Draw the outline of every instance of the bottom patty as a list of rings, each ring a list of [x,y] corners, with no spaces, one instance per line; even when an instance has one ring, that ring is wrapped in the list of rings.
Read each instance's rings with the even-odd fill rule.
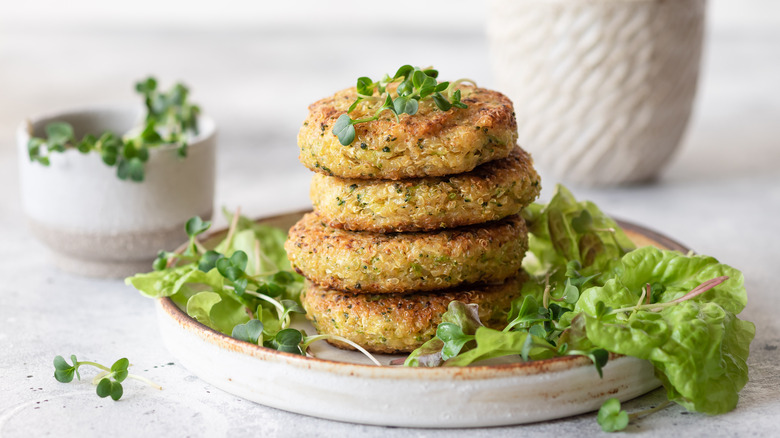
[[[469,304],[479,304],[479,315],[483,324],[492,328],[502,328],[506,323],[506,316],[513,299],[519,296],[525,275],[521,274],[500,284],[475,286],[436,292],[405,294],[356,294],[326,289],[308,281],[301,298],[307,316],[319,333],[342,336],[375,353],[400,353],[412,351],[434,336],[438,325],[452,300],[456,300]],[[348,345],[342,342],[327,340],[338,348],[353,349]]]

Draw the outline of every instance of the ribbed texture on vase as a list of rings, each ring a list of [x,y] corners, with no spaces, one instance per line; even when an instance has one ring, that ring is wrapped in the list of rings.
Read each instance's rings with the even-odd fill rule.
[[[519,144],[531,152],[539,166],[560,179],[589,185],[609,185],[642,181],[654,177],[668,161],[680,141],[688,121],[696,89],[704,25],[705,0],[647,1],[603,0],[599,1],[495,0],[491,6],[488,27],[494,72],[499,86],[514,101],[519,133]]]

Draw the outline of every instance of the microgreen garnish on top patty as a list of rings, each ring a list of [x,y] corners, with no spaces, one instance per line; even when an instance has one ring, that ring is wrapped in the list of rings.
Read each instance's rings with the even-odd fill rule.
[[[373,116],[360,119],[353,119],[347,114],[342,114],[337,120],[332,130],[333,134],[337,136],[341,144],[346,146],[351,144],[355,139],[356,133],[354,125],[377,120],[383,111],[389,111],[394,114],[397,119],[399,115],[404,114],[415,115],[419,107],[419,102],[426,99],[431,99],[440,110],[447,111],[454,107],[464,109],[468,106],[461,102],[461,91],[454,88],[459,82],[474,82],[466,79],[453,82],[437,82],[438,71],[431,68],[423,69],[409,65],[401,66],[392,78],[387,74],[380,80],[375,82],[369,77],[358,77],[356,88],[358,97],[349,108],[347,113],[351,112],[361,101],[374,101],[382,103]],[[387,86],[395,82],[399,82],[393,97]]]

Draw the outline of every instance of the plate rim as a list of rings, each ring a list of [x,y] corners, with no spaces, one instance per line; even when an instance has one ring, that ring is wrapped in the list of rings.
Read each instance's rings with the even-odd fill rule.
[[[263,360],[272,360],[300,368],[315,369],[358,377],[375,377],[379,374],[389,373],[386,377],[431,380],[429,379],[470,380],[491,379],[501,376],[532,375],[563,371],[577,367],[590,366],[591,362],[589,358],[581,356],[565,356],[532,361],[487,365],[472,365],[464,367],[408,367],[401,365],[381,365],[352,363],[282,352],[233,338],[209,327],[192,318],[176,305],[169,296],[156,299],[158,308],[184,329],[193,333],[208,342],[232,351]],[[612,217],[622,229],[641,235],[669,249],[687,253],[691,251],[687,246],[657,231],[633,222]],[[254,222],[269,222],[295,215],[303,215],[313,210],[305,209],[264,217],[254,218]],[[207,233],[202,239],[206,240],[226,231],[227,227]],[[610,361],[626,357],[610,353]]]

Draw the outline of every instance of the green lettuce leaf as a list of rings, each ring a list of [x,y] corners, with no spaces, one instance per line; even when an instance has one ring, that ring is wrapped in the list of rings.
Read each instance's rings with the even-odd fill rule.
[[[577,201],[565,187],[558,185],[552,198],[547,205],[532,204],[523,211],[529,230],[529,249],[523,261],[523,268],[534,277],[523,285],[523,295],[532,294],[541,297],[546,285],[550,284],[552,297],[562,297],[567,287],[567,279],[572,277],[571,273],[567,274],[567,266],[571,263],[577,267],[575,278],[588,278],[587,285],[601,285],[614,275],[613,270],[619,263],[622,256],[636,247],[612,218],[604,214],[596,205],[588,201]],[[586,284],[577,284],[577,291]]]
[[[191,296],[187,302],[186,309],[187,314],[203,324],[228,335],[232,333],[233,328],[237,325],[245,323],[250,319],[243,304],[233,299],[229,299],[226,295],[208,291],[203,291]]]
[[[478,314],[478,306],[475,304],[468,304],[458,301],[451,301],[448,306],[448,310],[442,315],[442,324],[451,324],[460,329],[460,335],[473,336],[480,327],[483,327]],[[433,367],[441,365],[444,361],[443,356],[443,350],[446,348],[445,341],[440,338],[437,329],[437,335],[412,352],[405,361],[404,366],[420,366]],[[469,350],[466,345],[461,345],[460,352]]]
[[[585,276],[605,272],[625,254],[636,247],[612,218],[604,214],[596,205],[588,201],[577,201],[568,189],[561,185],[557,185],[555,193],[547,205],[532,204],[523,213],[529,228],[529,254],[524,261],[524,268],[531,274],[537,276],[545,274],[558,267],[565,266],[571,261],[577,261],[581,266],[581,273]]]
[[[284,249],[284,244],[287,238],[287,233],[279,228],[274,227],[257,223],[240,215],[237,230],[253,231],[255,239],[259,240],[260,244],[261,258],[263,265],[262,270],[269,271],[279,270],[284,271],[291,271],[292,269]],[[233,240],[233,247],[229,248],[221,248],[231,253],[233,250],[242,249],[248,254],[254,254],[254,243],[248,245],[240,243],[237,232]],[[234,215],[228,211],[223,209],[223,211],[229,223]],[[245,248],[238,248],[237,245],[243,245]]]
[[[125,280],[126,284],[133,286],[146,296],[152,298],[169,297],[190,316],[211,328],[230,335],[234,327],[249,321],[249,313],[256,314],[263,324],[265,334],[272,337],[284,329],[283,325],[289,324],[289,313],[302,313],[299,296],[304,284],[304,278],[291,270],[283,245],[287,236],[283,230],[257,224],[246,218],[240,217],[232,237],[217,244],[214,251],[204,252],[191,243],[189,256],[178,258],[177,263],[188,263],[181,266],[168,267],[161,270],[138,274]],[[246,256],[240,263],[233,261],[234,256],[240,251]],[[279,310],[267,300],[276,301]],[[219,264],[229,266],[220,271]],[[282,306],[285,312],[280,317]],[[230,263],[224,263],[225,257]]]
[[[736,315],[745,308],[747,297],[741,272],[707,256],[687,256],[677,252],[648,247],[636,249],[620,228],[591,202],[577,202],[568,190],[560,186],[548,205],[532,204],[522,213],[528,224],[530,248],[522,265],[533,277],[523,285],[520,296],[512,303],[505,332],[477,326],[473,332],[446,325],[442,340],[438,335],[412,354],[405,365],[420,366],[462,366],[501,356],[520,355],[525,359],[542,359],[556,355],[575,354],[589,356],[599,370],[607,358],[607,351],[648,360],[655,366],[656,374],[666,387],[669,398],[690,410],[710,414],[727,412],[736,406],[739,392],[748,380],[747,360],[755,329],[752,323],[739,320]],[[697,289],[706,291],[688,298],[686,294]],[[445,361],[441,354],[446,348],[448,355],[458,353]],[[710,289],[699,287],[707,282]]]
[[[619,275],[614,279],[609,281],[602,287],[594,287],[583,291],[573,313],[584,312],[591,315],[596,315],[596,304],[600,301],[613,308],[619,308],[636,305],[645,285],[661,284],[665,289],[653,302],[669,302],[681,297],[705,281],[722,276],[729,276],[728,280],[691,300],[698,302],[714,302],[736,315],[745,307],[747,300],[743,275],[739,270],[718,262],[715,258],[707,256],[687,256],[675,251],[663,250],[653,247],[643,247],[631,252],[622,258],[617,268]]]
[[[686,301],[658,312],[636,311],[625,321],[618,321],[614,316],[601,319],[586,315],[586,328],[589,339],[595,344],[612,352],[650,360],[656,368],[656,374],[666,387],[669,399],[678,403],[690,410],[713,415],[728,412],[736,406],[739,392],[748,380],[748,370],[746,362],[749,352],[749,346],[755,334],[755,328],[752,323],[739,320],[735,315],[714,302],[704,303]]]
[[[504,332],[480,326],[475,332],[476,347],[458,355],[444,362],[444,366],[465,366],[476,362],[493,358],[511,355],[520,355],[524,353],[526,357],[533,360],[548,359],[556,355],[547,341],[543,338],[532,335],[526,331],[514,331]],[[527,341],[528,336],[532,337],[532,343]]]
[[[592,287],[583,292],[572,314],[586,316],[586,331],[588,339],[595,345],[612,352],[650,360],[655,365],[657,377],[664,382],[670,399],[693,411],[715,414],[726,412],[736,407],[739,391],[749,379],[746,362],[755,330],[753,323],[739,320],[735,315],[744,308],[747,299],[742,273],[707,256],[686,256],[677,252],[644,247],[627,254],[617,268],[618,275],[601,287]],[[664,287],[651,297],[650,304],[637,311],[610,313],[597,317],[599,303],[614,308],[629,308],[637,305],[643,290],[648,285],[658,284]],[[652,304],[673,302],[706,281],[721,276],[729,276],[728,280],[697,296],[670,306],[653,308]]]
[[[184,266],[146,273],[140,273],[125,279],[125,284],[132,286],[138,290],[143,295],[150,298],[157,298],[168,297],[178,293],[182,285],[180,279],[190,274],[194,270],[198,267],[191,265]]]

